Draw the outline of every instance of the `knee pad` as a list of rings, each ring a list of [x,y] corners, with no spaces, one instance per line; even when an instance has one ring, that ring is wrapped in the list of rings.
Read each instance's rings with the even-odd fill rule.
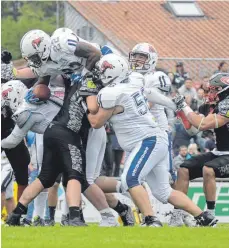
[[[165,189],[165,187],[161,189],[158,189],[152,192],[153,196],[158,200],[164,204],[167,204],[172,191],[172,189],[168,183],[168,185]]]

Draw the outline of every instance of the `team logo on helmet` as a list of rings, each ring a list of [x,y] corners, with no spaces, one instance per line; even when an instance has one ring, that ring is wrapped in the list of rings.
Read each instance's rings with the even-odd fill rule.
[[[3,91],[2,92],[2,97],[3,99],[7,99],[8,97],[8,93],[12,91],[12,88],[9,88]]]
[[[149,52],[154,53],[156,52],[153,46],[149,45]]]
[[[32,41],[32,45],[36,50],[40,45],[40,44],[43,40],[45,38],[42,37],[40,37]]]
[[[105,69],[111,69],[116,68],[114,66],[107,61],[104,61],[101,66],[102,73],[103,73],[107,70]]]
[[[225,84],[229,85],[229,77],[223,77],[220,79],[221,81],[222,82]]]

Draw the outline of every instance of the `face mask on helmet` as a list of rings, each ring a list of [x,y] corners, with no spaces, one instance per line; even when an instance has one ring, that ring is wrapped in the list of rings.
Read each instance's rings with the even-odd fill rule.
[[[48,59],[50,54],[51,44],[51,40],[50,36],[41,30],[34,30],[30,31],[24,35],[21,41],[20,47],[22,55],[22,56],[25,60],[29,62],[30,66],[37,68],[41,67],[43,63],[45,63]]]
[[[225,93],[229,88],[229,73],[216,73],[218,74],[214,74],[209,80],[209,90],[208,94],[207,99],[209,103],[213,103],[219,101]]]
[[[146,43],[142,43],[137,45],[133,48],[133,49],[129,54],[129,59],[130,69],[138,72],[144,74],[148,72],[152,71],[155,69],[158,58],[156,50],[150,44]]]

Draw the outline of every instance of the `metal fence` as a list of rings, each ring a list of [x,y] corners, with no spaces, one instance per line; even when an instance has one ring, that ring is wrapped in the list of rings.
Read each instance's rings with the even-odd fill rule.
[[[228,65],[229,63],[229,59],[227,58],[160,58],[158,62],[158,67],[163,69],[168,72],[175,72],[175,67],[177,62],[183,62],[184,66],[186,72],[188,72],[191,78],[195,81],[200,81],[205,77],[210,77],[214,72],[218,70],[219,63],[223,61],[227,62]]]

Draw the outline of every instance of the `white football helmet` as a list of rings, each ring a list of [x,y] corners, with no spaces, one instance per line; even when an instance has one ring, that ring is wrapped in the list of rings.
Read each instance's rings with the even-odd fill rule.
[[[125,79],[127,75],[128,71],[128,62],[121,56],[114,54],[110,54],[103,56],[99,61],[96,66],[99,70],[100,72],[100,78],[103,84],[103,86],[106,86],[112,83],[119,83]]]
[[[41,67],[44,62],[45,64],[50,55],[51,44],[51,40],[50,36],[43,31],[41,30],[31,30],[25,34],[21,40],[20,45],[21,53],[23,58],[24,58],[29,62],[31,66],[37,68]]]
[[[147,43],[140,43],[136,45],[129,54],[129,59],[130,69],[134,71],[136,71],[143,74],[154,70],[156,66],[158,58],[158,55],[156,49],[151,45]],[[140,57],[135,57],[138,55]],[[142,59],[141,57],[142,55]]]
[[[27,88],[21,81],[17,80],[12,80],[2,85],[1,90],[1,108],[3,108],[5,106],[9,106],[13,113],[16,111],[19,106],[23,101],[25,94],[28,89]]]

